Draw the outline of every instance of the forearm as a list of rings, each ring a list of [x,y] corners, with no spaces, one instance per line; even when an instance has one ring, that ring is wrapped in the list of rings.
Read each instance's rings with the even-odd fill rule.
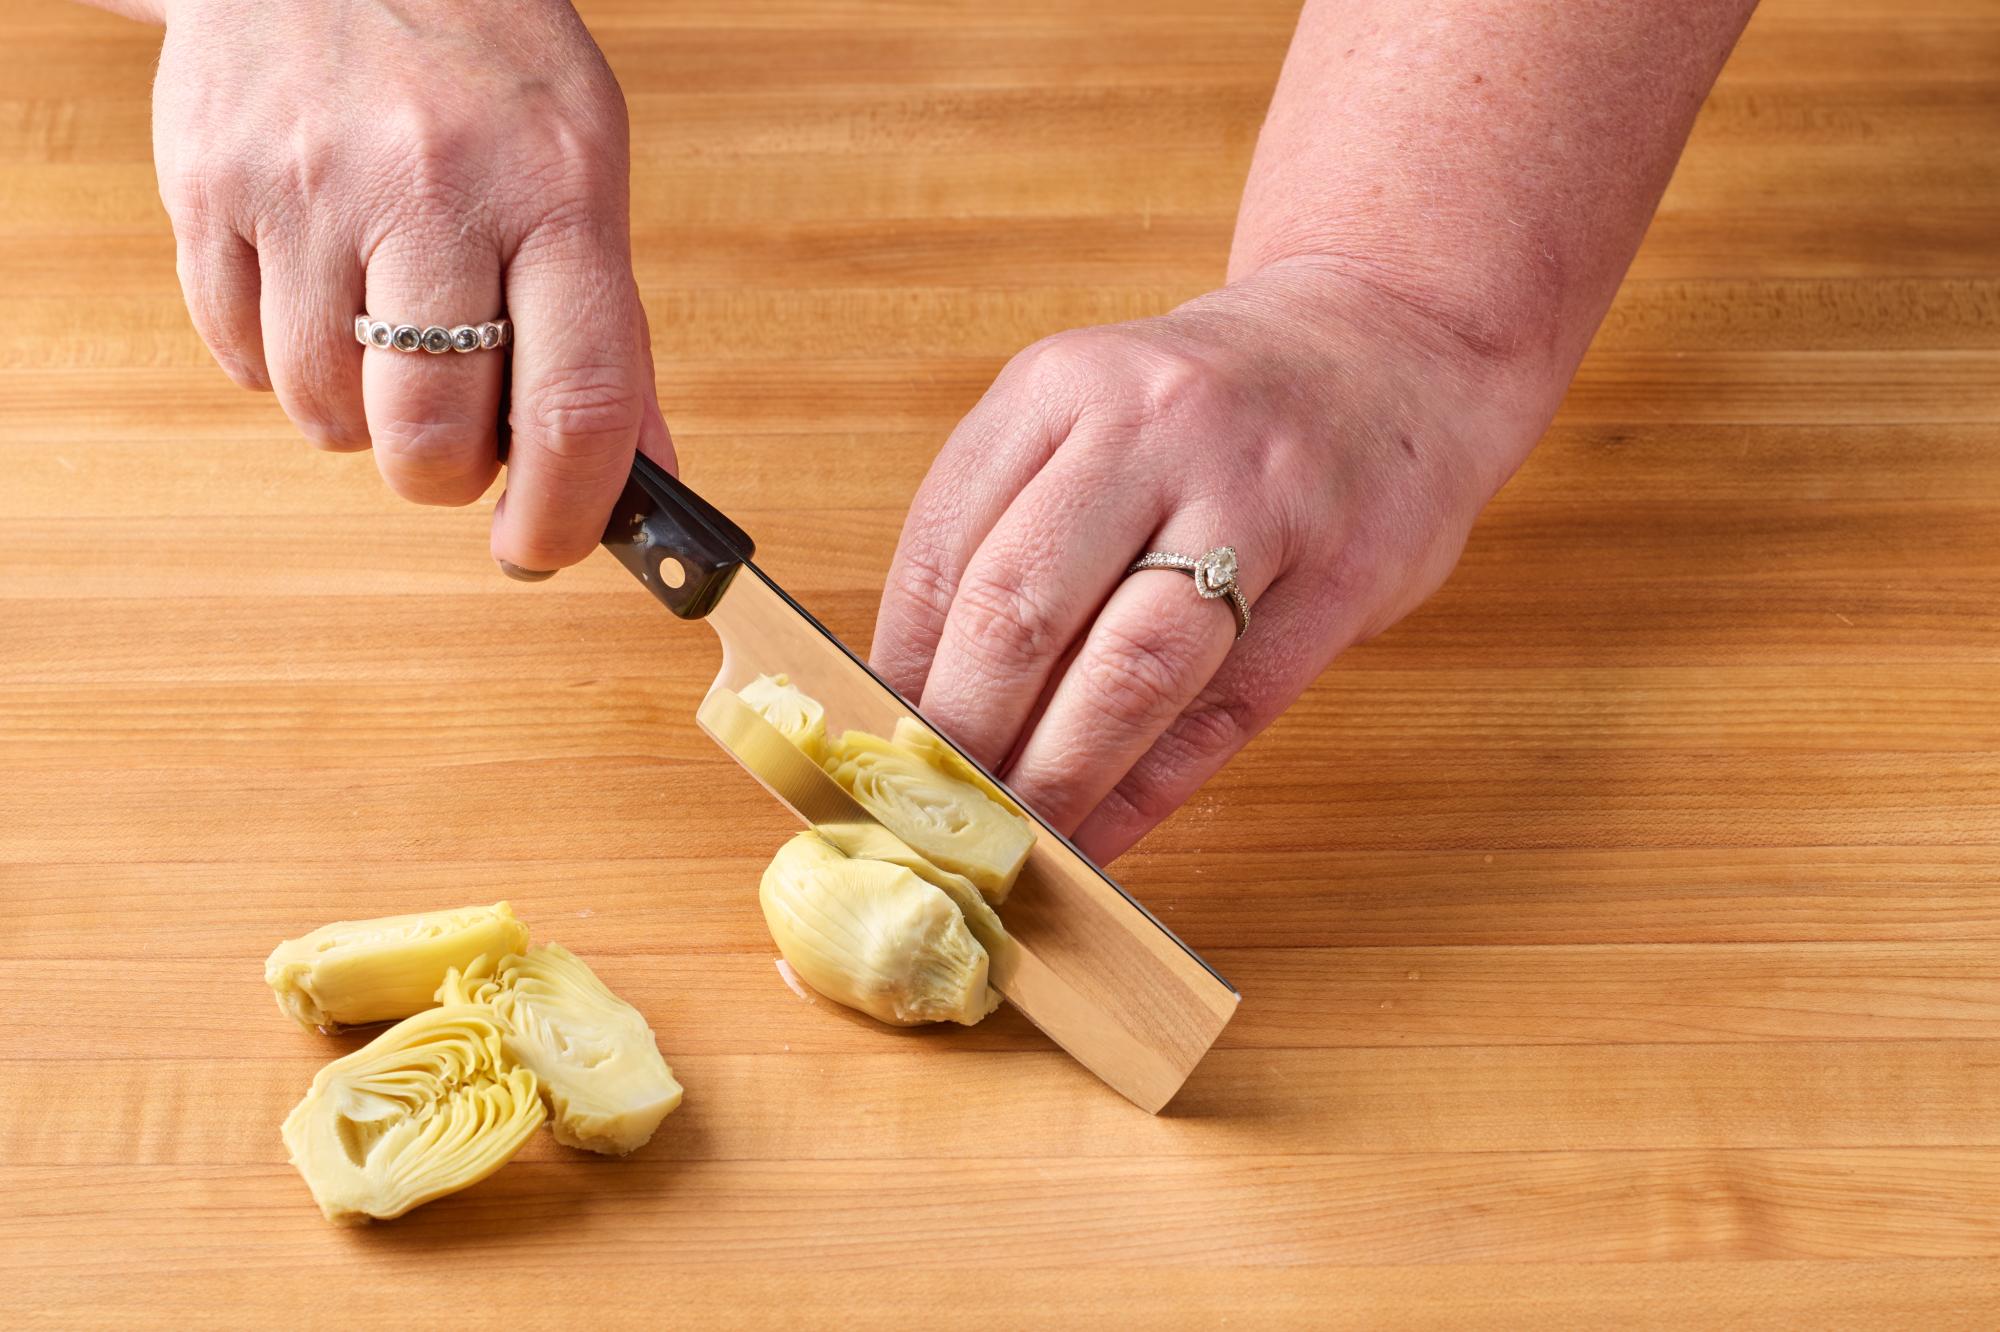
[[[1676,161],[1700,105],[1754,6],[1754,0],[1681,0],[1660,4],[1612,0],[1308,0],[1258,145],[1235,234],[1229,275],[1233,281],[1284,260],[1319,267],[1409,306],[1480,360],[1506,364],[1528,384],[1529,412],[1552,410],[1613,296]]]

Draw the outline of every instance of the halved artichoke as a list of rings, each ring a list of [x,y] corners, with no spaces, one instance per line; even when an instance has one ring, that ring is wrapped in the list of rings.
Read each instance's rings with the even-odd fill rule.
[[[292,1159],[327,1219],[346,1224],[394,1218],[426,1202],[477,1183],[511,1160],[546,1115],[533,1073],[506,1059],[496,1016],[484,1008],[456,1005],[426,1010],[388,1029],[365,1047],[321,1068],[304,1099],[289,1114],[281,1130]]]
[[[502,955],[527,949],[528,928],[513,916],[509,902],[494,905],[328,924],[300,938],[283,941],[267,958],[265,979],[276,995],[279,1007],[305,1027],[331,1031],[344,1027],[404,1018],[430,1007],[447,971],[465,967],[484,954]]]
[[[563,1144],[614,1156],[629,1153],[648,1141],[662,1119],[681,1103],[683,1091],[660,1053],[644,1016],[608,989],[586,964],[560,945],[546,944],[514,957],[480,959],[464,972],[453,971],[440,986],[438,1001],[448,1005],[475,1003],[488,1006],[501,1022],[506,1053],[536,1075],[553,1111],[553,1134]]]
[[[862,732],[847,731],[829,746],[825,766],[836,781],[897,837],[935,865],[971,880],[990,904],[999,905],[1010,890],[1036,839],[1032,825],[989,797],[980,787],[951,775],[896,744]]]
[[[824,709],[820,703],[793,685],[786,674],[761,675],[737,691],[739,697],[817,763],[823,760],[826,735]]]
[[[823,996],[892,1024],[907,1025],[948,1020],[971,1026],[998,1006],[1001,996],[988,985],[989,956],[950,895],[903,865],[884,860],[851,857],[818,831],[805,831],[788,840],[768,866],[760,883],[760,900],[769,929],[785,960],[806,983]]]

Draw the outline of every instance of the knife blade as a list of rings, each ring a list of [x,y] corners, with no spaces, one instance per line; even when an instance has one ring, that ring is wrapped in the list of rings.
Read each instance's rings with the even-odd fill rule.
[[[741,529],[676,478],[641,455],[607,525],[603,545],[677,617],[705,621],[721,641],[724,660],[696,716],[702,728],[806,824],[876,822],[843,788],[736,696],[736,690],[762,674],[784,674],[823,705],[833,725],[888,736],[906,716],[943,735],[753,563],[754,545]],[[1035,844],[1001,911],[1016,946],[1009,956],[992,959],[991,982],[1024,1016],[1115,1090],[1152,1113],[1170,1100],[1234,1014],[1240,997],[1231,985],[1105,873],[1015,797],[1034,824]]]

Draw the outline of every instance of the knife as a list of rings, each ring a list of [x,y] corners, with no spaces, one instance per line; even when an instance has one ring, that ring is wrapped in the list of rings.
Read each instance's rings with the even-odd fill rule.
[[[753,563],[754,543],[737,525],[653,461],[640,454],[604,532],[603,545],[676,617],[708,623],[722,643],[722,665],[696,716],[703,729],[808,825],[875,822],[859,803],[734,692],[761,674],[786,674],[841,727],[887,736],[904,716],[931,725]],[[990,962],[992,984],[1031,1022],[1118,1092],[1150,1113],[1164,1108],[1233,1015],[1240,997],[1227,981],[1109,877],[1015,797],[1035,825],[1036,841],[1004,905],[1003,922],[1018,946]]]

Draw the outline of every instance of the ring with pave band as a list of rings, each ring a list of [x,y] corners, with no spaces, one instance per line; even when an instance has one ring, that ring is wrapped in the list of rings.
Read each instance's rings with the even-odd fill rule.
[[[1233,546],[1221,546],[1197,557],[1167,552],[1148,552],[1132,563],[1127,571],[1128,575],[1150,569],[1168,569],[1187,573],[1193,578],[1198,595],[1204,599],[1227,598],[1236,619],[1236,638],[1240,639],[1249,627],[1251,615],[1249,603],[1237,584],[1238,566],[1237,554]]]
[[[465,353],[501,348],[511,340],[511,323],[504,318],[474,324],[418,326],[410,324],[393,324],[362,314],[354,319],[354,333],[358,342],[377,349],[443,354],[447,352]]]

